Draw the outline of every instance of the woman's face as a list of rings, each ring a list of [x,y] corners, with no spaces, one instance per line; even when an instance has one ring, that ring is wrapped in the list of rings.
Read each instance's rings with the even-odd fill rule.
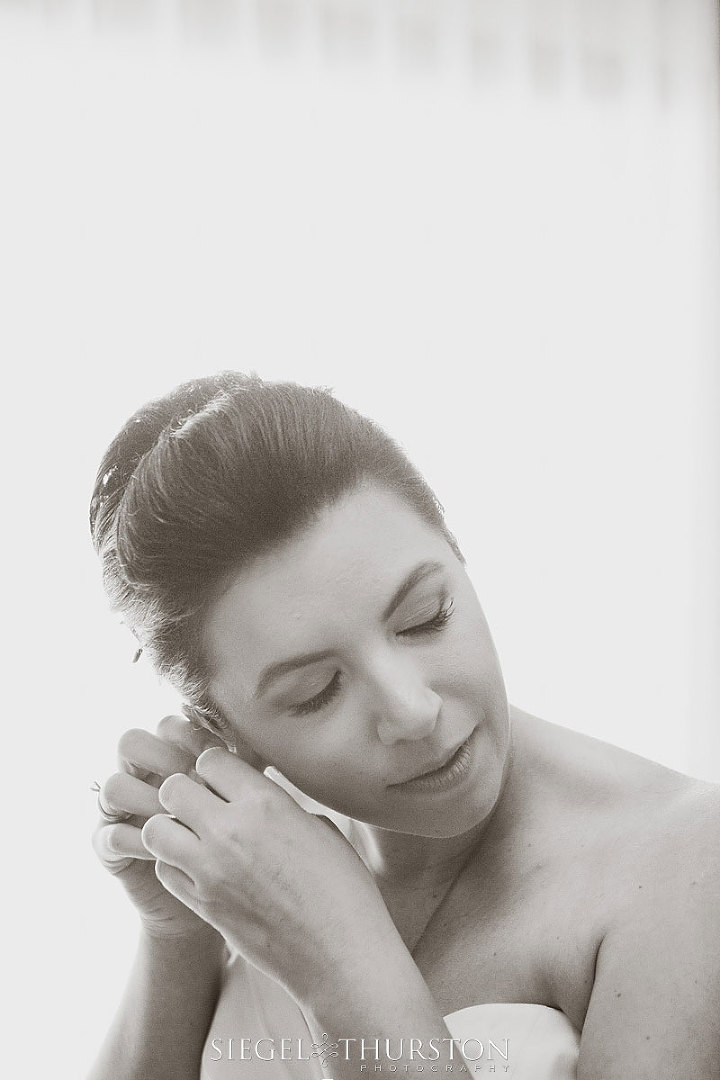
[[[355,488],[304,531],[236,574],[226,592],[211,606],[205,626],[205,642],[213,672],[210,691],[244,743],[315,800],[353,818],[391,830],[429,836],[458,836],[488,816],[498,798],[509,745],[507,700],[498,661],[485,618],[467,574],[445,538],[393,493],[368,485]],[[469,765],[455,783],[404,783],[444,761],[470,737]]]

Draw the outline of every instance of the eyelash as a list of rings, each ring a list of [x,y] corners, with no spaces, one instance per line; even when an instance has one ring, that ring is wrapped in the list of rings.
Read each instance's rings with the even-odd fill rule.
[[[443,629],[447,624],[453,614],[454,606],[452,598],[440,608],[436,614],[429,620],[417,626],[408,628],[400,633],[404,636],[413,636],[428,632],[432,633]]]
[[[291,711],[295,715],[300,716],[319,711],[335,697],[339,690],[340,682],[340,672],[336,671],[332,679],[323,690],[312,698],[293,707]],[[418,636],[425,633],[435,633],[443,629],[449,621],[454,611],[454,602],[450,600],[428,621],[400,632],[400,636]]]
[[[293,707],[291,711],[296,715],[301,716],[309,713],[318,711],[334,698],[339,688],[339,671],[336,671],[332,679],[323,690],[312,698]]]

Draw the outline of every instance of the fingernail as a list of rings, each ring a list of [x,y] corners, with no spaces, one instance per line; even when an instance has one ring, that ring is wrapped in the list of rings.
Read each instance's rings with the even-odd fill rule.
[[[203,768],[210,764],[212,759],[212,756],[217,754],[218,752],[223,753],[228,751],[223,751],[218,747],[214,746],[208,748],[201,753],[196,760],[195,768],[199,774],[202,774]]]

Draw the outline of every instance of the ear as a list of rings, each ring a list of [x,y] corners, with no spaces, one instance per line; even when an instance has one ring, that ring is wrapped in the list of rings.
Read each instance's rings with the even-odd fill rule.
[[[182,709],[185,716],[192,721],[197,723],[219,740],[230,752],[234,753],[249,765],[262,773],[270,762],[263,762],[262,758],[239,736],[236,730],[213,713],[196,705],[188,704],[183,704]]]
[[[219,722],[207,711],[198,706],[192,704],[182,703],[181,710],[184,716],[192,723],[198,725],[219,740],[227,747],[228,745],[226,735],[221,729]]]

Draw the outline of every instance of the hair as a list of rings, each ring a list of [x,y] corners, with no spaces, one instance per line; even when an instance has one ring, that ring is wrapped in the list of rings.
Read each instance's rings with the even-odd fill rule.
[[[90,532],[102,565],[103,583],[113,610],[120,613],[158,672],[183,696],[185,715],[221,732],[228,724],[209,693],[209,665],[201,644],[202,616],[231,573],[289,538],[316,519],[322,510],[365,481],[373,481],[399,495],[428,523],[440,530],[462,561],[455,539],[445,525],[442,507],[427,483],[402,450],[379,426],[336,399],[328,389],[265,381],[257,376],[228,371],[184,383],[136,411],[109,445],[99,468],[90,505]]]

